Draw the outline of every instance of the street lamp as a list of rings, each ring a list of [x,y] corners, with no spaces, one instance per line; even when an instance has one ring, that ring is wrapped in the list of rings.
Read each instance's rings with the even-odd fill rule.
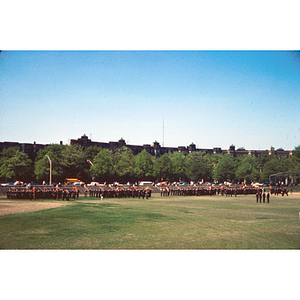
[[[95,166],[94,165],[91,160],[87,160],[87,161],[91,166]],[[95,178],[93,176],[92,178],[93,182]]]
[[[50,165],[50,185],[52,185],[52,162],[49,156],[48,155],[44,155],[48,158]]]
[[[88,162],[93,166],[95,165],[90,161],[92,160],[87,160],[87,162]]]

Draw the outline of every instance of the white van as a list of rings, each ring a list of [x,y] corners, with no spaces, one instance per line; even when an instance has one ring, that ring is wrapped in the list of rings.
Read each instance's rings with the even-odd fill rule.
[[[146,186],[153,185],[153,182],[149,181],[142,181],[138,184],[141,186]]]

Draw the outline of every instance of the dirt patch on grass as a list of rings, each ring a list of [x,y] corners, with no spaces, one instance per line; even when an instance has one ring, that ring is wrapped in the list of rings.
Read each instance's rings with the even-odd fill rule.
[[[1,200],[0,203],[0,215],[5,215],[19,213],[24,213],[33,212],[37,211],[50,209],[68,205],[73,204],[69,202],[50,202],[28,201],[19,201],[5,200]]]

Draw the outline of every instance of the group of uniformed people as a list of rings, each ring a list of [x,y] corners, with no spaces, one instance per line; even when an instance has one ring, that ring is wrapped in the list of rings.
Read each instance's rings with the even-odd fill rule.
[[[282,187],[270,188],[270,192],[266,193],[265,189],[244,186],[226,187],[227,186],[215,187],[209,186],[205,187],[193,186],[180,187],[176,186],[168,186],[160,188],[160,196],[194,196],[213,195],[232,196],[252,194],[256,194],[256,202],[267,201],[269,204],[270,195],[288,195],[288,188]],[[18,188],[14,187],[6,190],[7,198],[10,199],[28,199],[32,200],[39,199],[59,199],[66,200],[78,198],[80,193],[77,187],[69,188],[63,187],[49,188],[24,188],[26,187]],[[97,187],[92,188],[85,188],[84,195],[86,196],[98,198],[143,198],[147,199],[151,197],[151,190],[149,187],[145,188],[137,187],[132,188],[106,187],[101,188]]]
[[[168,196],[172,195],[183,196],[197,196],[210,195],[210,196],[214,195],[231,196],[235,196],[243,194],[245,195],[250,194],[256,194],[256,193],[258,189],[257,188],[242,186],[244,187],[232,187],[234,188],[227,187],[221,186],[223,187],[210,187],[212,186],[204,187],[194,187],[190,186],[186,187],[176,187],[169,186],[161,188],[160,187],[160,192],[161,196]]]
[[[71,188],[63,188],[59,187],[53,188],[25,188],[11,188],[6,190],[6,194],[8,199],[27,199],[31,200],[42,199],[57,199],[63,200],[78,199],[80,192],[77,187]],[[138,198],[147,199],[151,197],[151,189],[147,188],[136,188],[132,189],[126,188],[118,188],[107,187],[103,188],[91,188],[93,189],[86,188],[84,192],[85,196],[100,198]]]
[[[77,188],[73,189],[67,188],[62,189],[60,188],[35,188],[35,187],[31,189],[25,188],[11,188],[6,190],[6,194],[8,199],[27,199],[31,200],[42,199],[54,199],[59,200],[57,199],[67,200],[67,201],[71,198],[75,199],[79,197],[80,192]]]
[[[89,197],[104,198],[142,198],[146,198],[147,199],[151,197],[151,189],[149,188],[118,188],[107,187],[105,188],[99,188],[85,189],[85,196],[89,195]]]
[[[288,192],[289,192],[287,188],[283,187],[275,187],[277,188],[272,188],[270,189],[271,193],[272,196],[273,194],[278,196],[279,194],[283,196],[286,194],[286,196],[288,196]]]
[[[263,190],[259,189],[256,194],[256,203],[265,203],[267,201],[268,204],[270,201],[270,194],[268,191],[266,195],[265,190]]]

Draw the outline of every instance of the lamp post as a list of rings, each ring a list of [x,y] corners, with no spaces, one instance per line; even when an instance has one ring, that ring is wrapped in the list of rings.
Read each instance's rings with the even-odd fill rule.
[[[49,156],[48,155],[44,155],[48,158],[50,165],[50,185],[52,185],[52,162]]]
[[[91,160],[87,160],[87,161],[91,166],[95,166],[94,165]],[[92,178],[93,182],[95,178],[93,176]]]
[[[88,162],[93,166],[95,165],[90,161],[92,160],[87,160],[87,162]]]

